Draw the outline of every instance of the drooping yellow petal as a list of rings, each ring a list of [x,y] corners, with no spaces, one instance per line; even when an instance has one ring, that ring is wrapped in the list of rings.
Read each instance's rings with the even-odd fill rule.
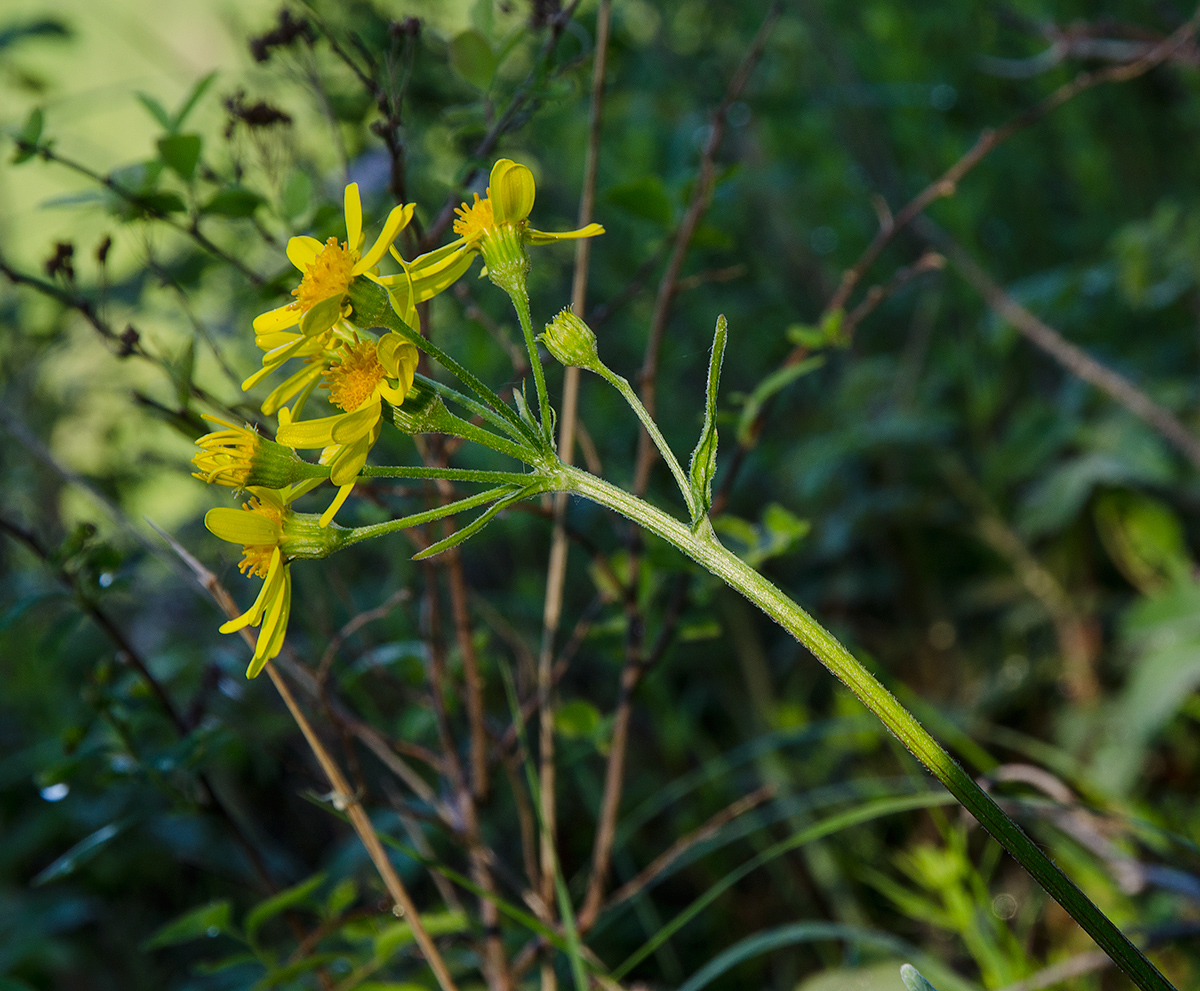
[[[330,481],[338,487],[352,484],[364,466],[373,441],[369,430],[353,442],[343,446],[331,464]]]
[[[332,428],[345,414],[337,415],[309,420],[297,421],[281,425],[276,437],[277,442],[288,447],[302,449],[323,448],[332,443]]]
[[[362,212],[360,195],[357,183],[351,183],[345,187],[344,200],[344,205],[347,234],[346,244],[351,252],[357,251],[362,235]]]
[[[523,236],[527,243],[536,245],[549,243],[557,241],[582,238],[595,236],[605,233],[605,229],[600,224],[592,223],[579,230],[564,232],[544,232],[532,229],[527,229]]]
[[[289,239],[286,249],[287,256],[294,266],[304,274],[324,247],[323,243],[312,236],[297,236]]]
[[[374,401],[353,412],[345,414],[337,419],[331,430],[331,440],[337,444],[351,444],[369,432],[379,421],[381,413],[381,405],[377,396]],[[344,482],[335,482],[335,484],[344,484]]]
[[[258,596],[249,610],[219,627],[219,632],[224,633],[236,632],[249,625],[258,625],[261,621],[264,613],[278,589],[279,571],[283,568],[282,553],[277,546],[272,553],[269,567]]]
[[[258,315],[254,320],[252,325],[256,334],[264,334],[284,330],[299,323],[301,316],[299,309],[294,308],[292,303]]]
[[[319,526],[324,529],[330,524],[338,511],[345,502],[351,493],[354,487],[354,482],[352,481],[340,487],[334,499],[319,519]]]
[[[267,661],[278,655],[282,647],[290,615],[291,595],[291,583],[290,568],[284,565],[278,589],[274,593],[264,615],[253,658],[247,670],[247,678],[254,678],[261,672]]]
[[[261,408],[263,413],[269,416],[273,414],[312,381],[319,377],[322,372],[319,365],[314,366],[309,365],[289,377],[272,391],[263,402]]]
[[[269,352],[277,348],[303,339],[302,335],[285,330],[256,334],[255,345],[264,352]]]
[[[387,288],[394,308],[403,318],[405,309],[432,298],[453,284],[468,270],[477,253],[460,241],[419,257],[406,267],[408,272],[376,280]]]
[[[490,176],[489,195],[495,224],[519,223],[527,218],[533,207],[535,196],[535,185],[532,174],[526,166],[507,159],[500,159],[494,165]]]
[[[249,545],[269,545],[277,543],[281,536],[281,530],[279,526],[259,513],[225,507],[218,507],[208,511],[205,516],[205,526],[219,538],[236,544]]]
[[[299,323],[301,333],[309,337],[319,336],[332,327],[340,317],[343,297],[339,294],[320,300],[305,312]]]
[[[401,231],[410,222],[415,208],[414,204],[403,204],[394,208],[390,213],[380,234],[372,246],[353,267],[351,275],[359,275],[377,265]]]

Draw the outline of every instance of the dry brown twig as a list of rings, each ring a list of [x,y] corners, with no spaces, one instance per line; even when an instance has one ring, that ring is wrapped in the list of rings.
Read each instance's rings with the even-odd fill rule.
[[[265,669],[299,728],[330,785],[335,807],[344,812],[367,851],[394,903],[394,912],[405,917],[411,926],[414,938],[443,991],[457,991],[457,987],[437,947],[422,923],[419,912],[391,863],[365,810],[340,768],[314,730],[273,662],[267,662]],[[215,575],[167,534],[158,531],[189,568],[197,581],[229,619],[240,615],[241,611]],[[240,631],[243,640],[253,649],[257,638],[248,626]]]

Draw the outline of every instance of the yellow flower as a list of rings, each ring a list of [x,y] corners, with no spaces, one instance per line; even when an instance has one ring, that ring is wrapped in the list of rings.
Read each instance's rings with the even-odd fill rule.
[[[349,314],[345,298],[353,278],[366,274],[377,265],[400,232],[412,219],[414,204],[396,206],[390,213],[380,234],[369,250],[362,254],[363,237],[361,201],[357,184],[352,183],[345,188],[344,203],[347,238],[343,243],[331,237],[324,244],[313,237],[302,236],[290,238],[286,251],[289,259],[302,274],[301,283],[291,293],[297,298],[291,303],[258,316],[254,322],[254,329],[259,336],[276,333],[298,325],[303,336],[312,337],[325,333],[339,318]]]
[[[205,413],[202,418],[223,428],[202,436],[194,442],[200,449],[191,460],[198,470],[192,475],[208,483],[240,489],[252,486],[280,489],[295,481],[315,476],[315,472],[289,449],[263,437],[250,425],[240,425]]]
[[[290,414],[282,411],[278,442],[290,448],[323,449],[320,463],[330,465],[330,478],[340,491],[321,518],[320,525],[326,527],[348,496],[381,430],[382,400],[399,407],[412,386],[419,356],[416,348],[395,333],[388,333],[378,341],[355,334],[352,341],[338,341],[323,374],[323,387],[329,390],[329,401],[344,412],[311,420],[293,421]]]
[[[240,510],[222,507],[210,510],[205,517],[205,526],[219,538],[243,546],[243,558],[239,566],[241,571],[264,579],[263,585],[254,603],[248,611],[219,627],[221,633],[233,633],[248,625],[261,626],[253,657],[247,671],[247,678],[257,677],[268,660],[280,653],[286,632],[291,603],[291,581],[289,559],[283,551],[286,517],[292,514],[280,492],[255,487],[250,501]]]
[[[490,274],[503,264],[521,261],[524,257],[523,247],[603,234],[605,229],[595,222],[579,230],[557,233],[543,232],[528,227],[528,217],[535,201],[535,182],[527,166],[502,158],[493,167],[484,199],[475,194],[473,203],[464,203],[458,209],[453,228],[460,239],[406,263],[393,248],[392,253],[405,271],[375,280],[389,289],[396,311],[409,322],[416,305],[431,298],[455,282],[470,266],[476,254],[483,254]]]

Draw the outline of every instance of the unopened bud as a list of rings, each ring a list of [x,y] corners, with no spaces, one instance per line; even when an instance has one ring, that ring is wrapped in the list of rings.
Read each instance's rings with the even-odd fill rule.
[[[553,357],[565,366],[576,366],[595,371],[601,366],[595,333],[568,308],[561,310],[548,324],[539,339]]]

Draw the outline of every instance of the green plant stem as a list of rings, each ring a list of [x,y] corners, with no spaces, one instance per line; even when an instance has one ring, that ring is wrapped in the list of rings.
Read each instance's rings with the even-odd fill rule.
[[[671,450],[657,425],[627,380],[600,363],[593,370],[611,384],[622,396],[638,417],[674,477],[687,505],[690,515],[695,517],[703,512],[697,504],[688,478]]]
[[[543,365],[540,359],[531,320],[528,293],[523,278],[518,284],[505,287],[512,301],[522,328],[530,362],[534,377],[538,401],[540,425],[547,442],[552,444],[552,421]]]
[[[359,477],[386,478],[441,479],[459,481],[524,485],[534,480],[534,476],[526,473],[425,466],[405,466],[364,466]]]
[[[380,523],[351,529],[346,532],[340,544],[339,550],[365,540],[401,531],[408,528],[430,522],[468,510],[505,497],[518,490],[514,485],[503,485],[461,500],[420,513],[414,514]]]
[[[833,674],[852,691],[982,825],[1081,926],[1142,991],[1176,991],[1139,949],[1104,915],[890,693],[837,640],[783,592],[719,543],[713,534],[694,534],[688,526],[640,499],[580,469],[560,463],[555,481],[559,487],[612,509],[665,540],[746,597],[800,641]]]

